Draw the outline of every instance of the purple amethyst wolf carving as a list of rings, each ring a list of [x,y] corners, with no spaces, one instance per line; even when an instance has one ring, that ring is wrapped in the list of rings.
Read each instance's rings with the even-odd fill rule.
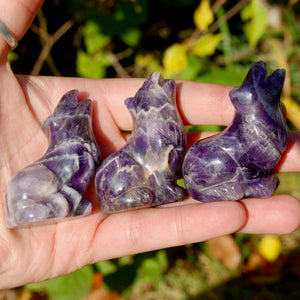
[[[128,142],[124,147],[104,160],[96,174],[96,185],[98,197],[103,212],[109,213],[148,206],[153,206],[183,200],[185,196],[185,191],[176,185],[176,173],[180,169],[186,142],[185,130],[176,108],[175,97],[175,83],[172,79],[165,81],[158,72],[153,72],[146,80],[135,96],[127,99],[125,103],[132,116],[134,124],[132,133]]]
[[[85,215],[90,213],[92,209],[91,203],[86,200],[82,196],[95,173],[96,169],[99,165],[100,161],[100,153],[93,135],[91,122],[92,104],[91,100],[84,100],[78,103],[78,90],[72,90],[65,94],[60,101],[53,114],[48,117],[41,125],[48,138],[50,143],[47,151],[42,158],[18,172],[12,179],[7,187],[6,200],[6,214],[8,227],[14,227],[23,226],[33,222],[62,217]]]
[[[234,88],[229,94],[236,111],[233,123],[223,132],[216,136],[205,139],[196,143],[188,150],[183,163],[183,173],[186,186],[190,196],[199,201],[206,202],[225,200],[236,200],[249,197],[267,198],[274,193],[279,183],[277,176],[271,173],[285,148],[288,140],[288,130],[280,106],[280,97],[285,77],[285,70],[281,69],[276,70],[272,75],[267,76],[265,63],[257,62],[250,69],[241,87]]]

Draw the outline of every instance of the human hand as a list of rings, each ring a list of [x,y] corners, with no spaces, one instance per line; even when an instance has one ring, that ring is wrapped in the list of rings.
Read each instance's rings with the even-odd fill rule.
[[[132,125],[131,117],[124,104],[124,99],[134,95],[143,82],[143,79],[110,79],[94,80],[73,78],[14,76],[6,59],[9,50],[5,41],[0,37],[0,202],[0,288],[9,288],[58,276],[74,271],[87,264],[125,255],[202,241],[235,232],[284,234],[292,232],[299,226],[300,214],[300,205],[298,200],[288,195],[279,195],[266,199],[247,199],[231,202],[200,203],[190,199],[172,206],[140,209],[106,216],[97,207],[90,216],[79,218],[70,218],[63,222],[49,225],[10,230],[5,226],[5,192],[8,182],[17,171],[41,157],[47,147],[47,141],[39,125],[54,109],[61,97],[65,92],[75,88],[81,91],[81,99],[88,97],[94,101],[93,128],[103,158],[114,152],[125,144],[128,136],[120,131],[130,130]],[[228,95],[230,87],[180,81],[177,85],[177,93],[178,107],[185,124],[212,124],[229,125],[233,116],[233,110]],[[11,10],[0,16],[1,21],[19,38],[24,34],[42,1],[12,0],[8,9],[6,1],[0,0],[0,11]],[[300,132],[292,134],[286,151],[277,167],[277,171],[288,172],[296,172],[300,170]],[[190,145],[208,133],[189,134],[188,141]],[[85,196],[94,203],[98,202],[92,185]],[[13,24],[7,19],[13,14],[18,22]]]

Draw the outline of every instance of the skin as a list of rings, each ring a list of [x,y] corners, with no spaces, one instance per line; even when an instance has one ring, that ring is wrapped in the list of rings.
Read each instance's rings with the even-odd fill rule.
[[[103,158],[125,145],[127,136],[120,133],[120,130],[130,130],[132,126],[131,118],[124,105],[124,99],[133,95],[142,84],[143,79],[112,79],[96,80],[47,77],[14,76],[6,59],[9,49],[5,41],[0,36],[0,205],[0,288],[8,288],[56,277],[76,270],[87,264],[125,255],[202,241],[235,232],[259,234],[266,233],[287,234],[298,228],[300,220],[300,205],[298,200],[289,195],[279,195],[266,199],[249,199],[233,202],[219,202],[202,204],[190,199],[183,203],[163,208],[149,208],[105,216],[98,208],[90,216],[82,218],[72,218],[67,221],[51,225],[10,230],[5,226],[5,192],[8,181],[17,171],[40,157],[47,149],[47,141],[39,125],[53,110],[61,97],[66,91],[76,88],[82,92],[81,99],[88,97],[95,101],[94,106],[93,125],[96,138],[100,146]],[[185,124],[214,124],[229,125],[233,116],[233,109],[228,96],[231,87],[180,81],[177,86],[178,107]],[[0,0],[1,21],[20,39],[25,32],[42,2],[35,0],[11,0],[8,5],[6,0]],[[289,145],[275,171],[290,172],[298,172],[300,168],[300,132],[291,134]],[[91,202],[96,202],[95,190],[92,186],[86,195]],[[199,133],[188,136],[189,146],[200,138]],[[201,138],[208,135],[204,133]]]

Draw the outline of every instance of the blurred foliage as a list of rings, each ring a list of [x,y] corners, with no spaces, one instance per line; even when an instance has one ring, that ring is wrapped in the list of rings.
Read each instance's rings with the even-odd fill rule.
[[[79,300],[83,298],[89,291],[91,284],[93,276],[93,270],[91,266],[87,266],[71,274],[50,280],[39,283],[36,283],[27,285],[27,289],[38,292],[41,291],[45,291],[50,299],[61,300]]]
[[[238,1],[214,0],[150,0],[46,0],[34,23],[17,48],[9,57],[13,70],[18,73],[65,76],[77,76],[93,78],[116,77],[145,77],[154,71],[160,71],[165,77],[229,85],[240,85],[251,65],[258,60],[265,60],[270,72],[279,67],[286,69],[286,79],[282,99],[286,106],[290,130],[300,129],[300,13],[298,0],[283,1],[243,0]],[[22,299],[79,299],[88,294],[85,299],[266,299],[300,299],[299,287],[300,273],[297,266],[300,262],[300,232],[296,232],[282,237],[237,234],[211,241],[135,255],[98,263],[63,277],[24,287],[18,295]],[[280,174],[279,193],[289,193],[300,198],[299,189],[300,178],[298,174]],[[200,125],[187,127],[187,131],[216,131],[224,129],[218,124],[208,127]]]

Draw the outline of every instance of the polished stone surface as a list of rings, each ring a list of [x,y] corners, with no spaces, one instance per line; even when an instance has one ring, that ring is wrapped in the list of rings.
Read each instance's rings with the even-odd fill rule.
[[[133,118],[133,131],[126,145],[121,149],[104,160],[96,174],[96,186],[98,197],[103,212],[110,213],[119,211],[163,204],[183,200],[185,196],[185,190],[175,185],[178,169],[180,169],[186,142],[186,136],[184,128],[176,107],[175,96],[175,82],[171,80],[164,80],[158,72],[153,72],[146,80],[135,96],[127,99],[125,103]]]
[[[285,69],[277,70],[271,75],[267,77],[266,65],[262,62],[257,62],[250,69],[241,87],[234,88],[230,93],[230,97],[236,111],[232,124],[221,134],[199,141],[188,150],[183,163],[183,173],[186,187],[192,198],[204,202],[224,200],[236,200],[249,197],[267,198],[274,193],[279,183],[277,176],[272,174],[272,170],[279,160],[286,146],[288,138],[288,130],[280,106],[280,97],[285,77]]]
[[[92,104],[91,100],[84,100],[78,103],[78,90],[72,90],[65,94],[60,101],[53,114],[51,115],[42,123],[42,127],[49,140],[49,147],[42,158],[21,170],[14,176],[7,187],[6,200],[6,209],[7,225],[11,228],[29,225],[35,222],[59,218],[89,214],[92,209],[91,203],[84,199],[83,195],[94,175],[96,170],[100,163],[100,153],[93,134],[91,120],[92,108]]]

